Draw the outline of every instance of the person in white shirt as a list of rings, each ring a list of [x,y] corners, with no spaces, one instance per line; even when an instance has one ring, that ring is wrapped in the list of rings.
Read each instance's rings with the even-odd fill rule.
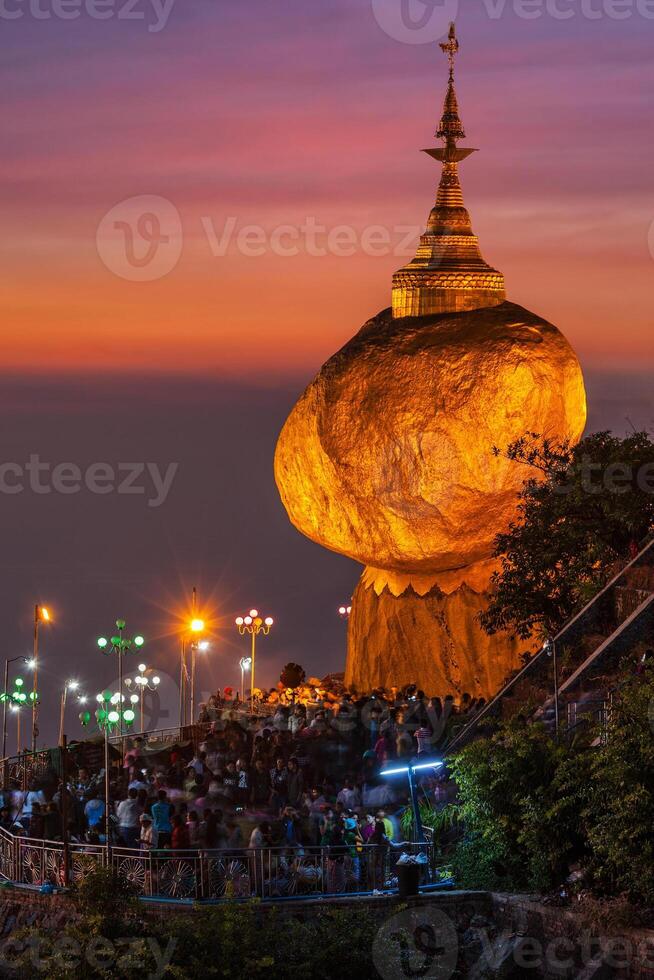
[[[361,797],[358,789],[354,785],[352,779],[346,777],[343,787],[337,795],[337,802],[342,803],[345,810],[353,810],[361,805]]]
[[[138,794],[137,789],[133,788],[128,790],[128,798],[119,803],[116,811],[119,833],[123,841],[125,847],[132,848],[137,848],[140,835],[140,818],[142,809],[138,799]]]
[[[45,808],[47,802],[44,794],[42,790],[36,790],[34,781],[30,782],[28,791],[25,795],[20,811],[17,816],[17,820],[21,823],[27,832],[29,832],[29,825],[32,815],[33,804],[37,803]]]

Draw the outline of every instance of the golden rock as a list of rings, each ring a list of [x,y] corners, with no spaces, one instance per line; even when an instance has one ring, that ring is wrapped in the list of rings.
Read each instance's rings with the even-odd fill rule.
[[[494,540],[516,517],[517,492],[534,471],[495,453],[528,433],[576,443],[586,424],[586,401],[582,373],[574,352],[557,327],[506,299],[504,277],[484,261],[464,203],[457,165],[475,151],[457,146],[464,133],[454,89],[454,58],[459,48],[453,25],[443,49],[449,58],[450,72],[442,119],[436,134],[445,146],[425,151],[443,165],[437,195],[415,258],[393,275],[392,306],[366,323],[356,336],[326,363],[291,412],[278,441],[274,471],[281,498],[294,525],[311,540],[367,565],[355,594],[349,623],[346,681],[362,690],[416,682],[430,693],[491,695],[527,646],[507,635],[487,636],[478,626],[478,615],[488,604]]]
[[[279,439],[275,461],[276,482],[292,523],[311,540],[369,566],[413,574],[427,574],[465,566],[489,557],[495,536],[515,517],[516,495],[530,470],[493,453],[528,432],[576,440],[583,430],[586,416],[584,387],[579,364],[570,346],[554,325],[507,301],[500,305],[470,312],[397,320],[387,310],[368,322],[354,338],[326,363],[290,414]]]

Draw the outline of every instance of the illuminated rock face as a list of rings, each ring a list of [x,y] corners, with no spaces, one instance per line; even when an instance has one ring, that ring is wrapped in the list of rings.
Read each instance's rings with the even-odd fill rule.
[[[434,574],[489,558],[497,531],[506,528],[515,515],[516,494],[531,471],[492,453],[529,432],[576,441],[585,425],[585,397],[581,370],[570,346],[555,326],[507,301],[501,305],[467,313],[395,320],[387,310],[372,320],[326,364],[295,406],[280,435],[275,462],[276,482],[292,523],[310,539],[367,565],[412,574]]]
[[[377,593],[374,580],[380,577],[367,568],[355,590],[348,630],[348,655],[345,683],[365,693],[379,686],[388,688],[417,682],[428,693],[454,694],[467,692],[473,696],[489,696],[497,690],[508,672],[520,665],[520,655],[529,645],[505,635],[488,636],[477,625],[477,616],[487,606],[487,585],[494,563],[481,563],[468,569],[460,584],[454,588],[446,581],[437,581],[423,597],[410,588],[397,597],[387,586]]]

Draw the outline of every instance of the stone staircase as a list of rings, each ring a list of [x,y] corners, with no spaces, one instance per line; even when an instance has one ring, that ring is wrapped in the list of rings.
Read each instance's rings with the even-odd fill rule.
[[[615,672],[624,657],[654,643],[654,533],[646,539],[637,555],[614,574],[610,580],[561,630],[553,639],[556,645],[559,670],[559,700],[560,724],[565,728],[571,728],[600,713],[615,683]],[[553,731],[555,724],[553,659],[543,647],[518,671],[470,722],[454,734],[444,748],[447,753],[463,747],[475,734],[483,721],[495,717],[509,717],[526,704],[530,714]]]

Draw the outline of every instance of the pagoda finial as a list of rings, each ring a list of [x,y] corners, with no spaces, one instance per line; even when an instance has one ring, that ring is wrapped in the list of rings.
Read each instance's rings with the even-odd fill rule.
[[[459,42],[456,36],[455,22],[451,22],[450,25],[448,38],[448,42],[446,43],[441,42],[439,46],[441,47],[442,51],[448,55],[449,68],[450,74],[450,81],[453,81],[454,77],[454,67],[456,54],[458,53],[459,47]]]
[[[505,301],[504,276],[484,261],[465,206],[457,166],[476,150],[457,145],[465,137],[454,86],[454,62],[459,49],[454,23],[451,23],[447,42],[440,43],[440,47],[448,57],[449,77],[442,118],[435,136],[446,145],[424,150],[428,155],[442,164],[442,172],[434,206],[429,216],[425,233],[421,237],[416,257],[393,275],[392,306],[394,319],[469,310],[498,305]]]
[[[455,147],[457,140],[465,138],[465,132],[459,115],[458,104],[454,86],[454,68],[455,58],[460,46],[456,36],[455,25],[452,21],[450,26],[447,44],[442,41],[439,45],[444,53],[448,55],[449,71],[449,78],[443,113],[438,130],[435,135],[440,139],[445,139],[447,145]]]

